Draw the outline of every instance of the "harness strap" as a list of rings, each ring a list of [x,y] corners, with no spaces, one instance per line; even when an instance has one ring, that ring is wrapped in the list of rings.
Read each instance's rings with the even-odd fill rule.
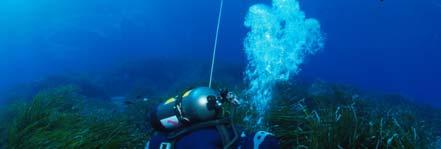
[[[222,141],[222,143],[224,146],[230,142],[230,135],[225,125],[216,125],[216,128],[218,131]]]
[[[177,131],[170,133],[167,137],[167,139],[172,141],[166,142],[164,142],[168,148],[162,148],[162,143],[160,149],[174,149],[175,144],[178,139],[182,136],[186,134],[201,128],[203,128],[215,126],[221,138],[224,149],[230,149],[233,144],[237,141],[238,137],[237,130],[236,130],[234,125],[229,118],[225,118],[225,119],[214,120],[206,122],[195,124],[191,126],[180,129]],[[229,130],[227,127],[229,124],[232,128],[234,135],[232,139],[228,130]]]
[[[230,118],[231,124],[231,125],[233,132],[233,136],[234,134],[233,138],[228,140],[228,141],[230,141],[225,144],[224,145],[224,149],[230,149],[233,144],[236,143],[236,142],[239,138],[239,136],[236,128],[232,120]],[[228,136],[230,135],[229,133]]]
[[[201,123],[195,124],[191,126],[180,129],[177,131],[170,133],[167,138],[171,140],[178,138],[178,137],[190,132],[197,130],[197,129],[209,127],[211,126],[224,125],[229,123],[229,119],[221,119],[219,120],[215,120]]]

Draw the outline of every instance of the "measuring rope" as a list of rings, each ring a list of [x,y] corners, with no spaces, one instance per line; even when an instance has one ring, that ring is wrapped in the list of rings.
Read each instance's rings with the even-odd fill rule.
[[[213,73],[214,67],[216,54],[218,39],[219,30],[221,21],[223,6],[223,0],[220,0],[220,7],[218,16],[216,32],[214,45],[213,50],[212,60],[211,67],[209,83],[209,87],[210,89],[212,85]]]

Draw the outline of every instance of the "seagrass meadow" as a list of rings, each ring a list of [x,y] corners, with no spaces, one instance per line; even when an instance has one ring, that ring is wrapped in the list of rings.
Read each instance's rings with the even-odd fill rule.
[[[275,134],[280,141],[282,148],[424,148],[435,148],[441,134],[441,114],[439,109],[415,103],[398,95],[373,95],[362,92],[348,86],[317,81],[312,83],[288,83],[278,84],[275,90],[275,95],[261,125],[255,126],[256,113],[250,106],[245,95],[241,96],[242,104],[235,110],[234,117],[236,124],[248,130],[265,129]],[[9,96],[16,99],[1,108],[1,123],[0,127],[1,139],[1,148],[19,149],[28,148],[143,148],[149,137],[154,133],[149,123],[149,112],[167,96],[145,100],[137,99],[136,94],[128,96],[121,106],[107,99],[100,99],[86,96],[80,84],[64,84],[27,92],[33,95]],[[241,90],[239,86],[236,91],[240,96]]]

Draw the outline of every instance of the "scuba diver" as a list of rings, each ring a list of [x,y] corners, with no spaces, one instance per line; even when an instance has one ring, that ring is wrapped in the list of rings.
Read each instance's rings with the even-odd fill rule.
[[[232,118],[234,114],[234,109],[231,114],[226,110],[228,105],[234,107],[239,105],[236,95],[231,92],[224,90],[218,92],[208,87],[199,87],[188,91],[181,95],[171,98],[160,104],[151,114],[151,123],[156,132],[146,144],[145,149],[234,149],[265,149],[267,148],[276,149],[280,148],[279,143],[275,136],[269,132],[261,131],[251,133],[245,131],[234,125]]]

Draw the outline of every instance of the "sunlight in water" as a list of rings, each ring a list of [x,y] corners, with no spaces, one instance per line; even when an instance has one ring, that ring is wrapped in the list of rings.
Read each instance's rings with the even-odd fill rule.
[[[299,65],[303,62],[305,55],[313,54],[323,48],[324,44],[319,22],[315,19],[305,18],[305,14],[300,8],[297,0],[272,0],[272,7],[262,4],[258,4],[251,6],[245,20],[245,26],[250,29],[244,42],[245,51],[248,59],[248,65],[246,71],[246,80],[250,82],[247,92],[250,96],[255,107],[262,116],[268,104],[272,97],[272,89],[277,82],[283,81],[287,81],[291,76],[296,75],[299,71]]]

